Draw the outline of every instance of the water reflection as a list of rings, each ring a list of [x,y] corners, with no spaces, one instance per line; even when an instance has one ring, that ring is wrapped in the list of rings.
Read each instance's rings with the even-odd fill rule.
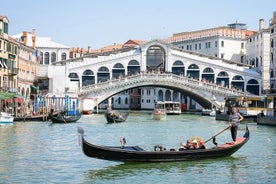
[[[103,183],[106,181],[114,181],[116,184],[116,181],[123,181],[128,178],[146,178],[150,175],[153,176],[157,176],[151,178],[151,183],[160,182],[160,180],[166,180],[166,176],[175,175],[177,180],[190,181],[209,181],[205,179],[219,180],[217,181],[221,183],[221,179],[215,179],[212,177],[218,177],[222,175],[229,176],[231,180],[235,181],[237,173],[237,165],[243,165],[246,161],[246,159],[242,158],[226,157],[228,158],[209,159],[205,160],[193,161],[180,162],[160,163],[124,163],[113,166],[107,167],[97,170],[88,170],[85,174],[85,181],[92,181],[98,183]],[[174,181],[171,181],[172,178],[170,178],[170,182],[174,183]],[[200,178],[204,175],[204,179]]]

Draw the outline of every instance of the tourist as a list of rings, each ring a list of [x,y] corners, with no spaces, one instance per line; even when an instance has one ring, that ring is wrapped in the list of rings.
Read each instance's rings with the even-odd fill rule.
[[[231,132],[232,139],[234,142],[235,144],[236,142],[237,130],[240,123],[243,120],[243,116],[238,112],[237,113],[237,108],[235,107],[233,107],[229,116],[229,125]]]
[[[53,102],[51,105],[51,114],[53,114],[54,113],[55,105]]]

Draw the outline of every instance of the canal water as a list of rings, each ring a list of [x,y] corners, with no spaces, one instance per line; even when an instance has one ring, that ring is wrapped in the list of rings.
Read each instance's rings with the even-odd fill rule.
[[[163,121],[152,120],[149,112],[131,112],[126,122],[115,124],[106,124],[103,113],[83,116],[78,123],[64,124],[51,124],[51,122],[17,122],[12,126],[0,126],[0,183],[6,184],[21,183],[72,183],[76,184],[101,183],[127,183],[135,184],[146,183],[243,183],[261,183],[276,183],[276,144],[275,140],[276,128],[267,126],[261,126],[254,123],[248,123],[251,135],[250,140],[238,151],[230,157],[215,159],[182,162],[160,163],[127,163],[107,161],[86,157],[82,152],[78,142],[77,127],[81,127],[85,130],[86,139],[90,142],[103,145],[120,145],[120,138],[125,137],[128,145],[137,145],[152,151],[155,144],[161,144],[167,148],[178,148],[180,142],[185,142],[194,135],[199,136],[206,140],[227,127],[227,122],[217,121],[212,117],[205,117],[198,115],[190,115],[186,114],[171,116],[167,116],[167,120]],[[228,129],[217,137],[217,142],[222,143],[232,140]],[[239,136],[243,135],[245,128],[245,124],[241,124],[238,131]],[[207,146],[213,146],[212,141],[208,141]]]

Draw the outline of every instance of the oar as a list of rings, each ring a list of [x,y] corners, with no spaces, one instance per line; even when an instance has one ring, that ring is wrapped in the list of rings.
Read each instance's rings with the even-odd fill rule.
[[[228,127],[224,129],[218,133],[207,140],[206,139],[205,143],[213,139],[220,134],[226,130],[230,128]]]

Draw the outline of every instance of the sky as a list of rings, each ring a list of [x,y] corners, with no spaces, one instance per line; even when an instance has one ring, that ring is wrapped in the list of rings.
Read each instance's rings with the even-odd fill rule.
[[[169,37],[176,33],[199,30],[217,27],[237,22],[246,24],[249,30],[259,30],[259,19],[263,18],[265,22],[264,26],[268,27],[274,11],[276,11],[276,0],[194,0],[190,1],[186,0],[0,0],[0,15],[4,15],[8,17],[9,21],[9,35],[15,35],[26,31],[31,32],[34,28],[36,31],[36,35],[40,37],[51,37],[53,41],[70,47],[75,47],[96,49],[116,43],[122,44],[131,39],[149,41],[152,39],[161,39]]]

